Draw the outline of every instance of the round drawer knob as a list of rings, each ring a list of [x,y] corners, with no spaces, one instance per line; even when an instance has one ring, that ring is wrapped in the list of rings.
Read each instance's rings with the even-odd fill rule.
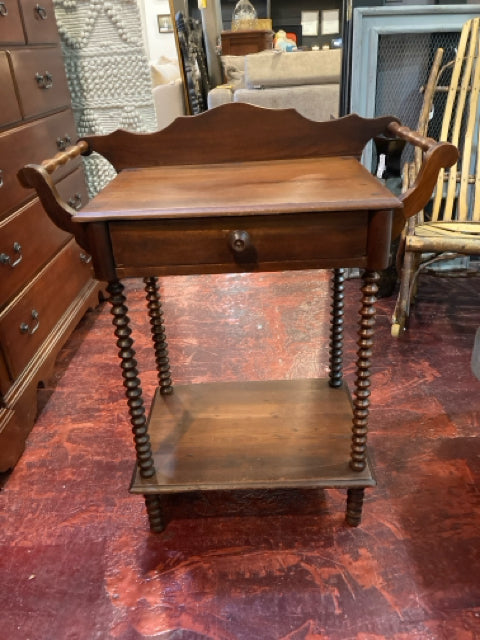
[[[230,232],[228,237],[229,241],[229,245],[233,252],[240,254],[245,252],[252,248],[252,241],[250,235],[247,231],[243,230],[235,230]]]

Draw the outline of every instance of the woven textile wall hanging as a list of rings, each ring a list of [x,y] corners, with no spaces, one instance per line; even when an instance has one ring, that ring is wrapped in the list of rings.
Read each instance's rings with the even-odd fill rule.
[[[79,136],[110,133],[118,128],[141,132],[154,131],[157,127],[152,92],[151,76],[144,48],[139,10],[135,0],[117,0],[110,2],[99,0],[54,0],[54,4],[74,113]],[[84,161],[90,198],[94,196],[115,176],[112,166],[102,158],[93,154]]]

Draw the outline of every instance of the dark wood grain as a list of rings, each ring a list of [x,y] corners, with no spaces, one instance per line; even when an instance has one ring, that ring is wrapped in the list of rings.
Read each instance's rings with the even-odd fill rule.
[[[352,410],[348,389],[332,389],[326,380],[282,380],[261,382],[223,383],[177,386],[172,396],[156,395],[149,422],[156,474],[147,480],[137,475],[131,490],[137,493],[155,493],[234,488],[314,486],[318,487],[347,486],[367,487],[375,484],[369,467],[360,473],[350,470],[348,464],[351,430]]]
[[[16,96],[14,83],[10,72],[9,63],[6,51],[0,51],[0,85],[3,89],[0,93],[0,127],[4,127],[8,125],[12,124],[21,120],[21,114]]]
[[[21,6],[23,21],[27,43],[30,44],[56,43],[58,40],[58,33],[53,0],[42,0],[39,2],[36,0],[21,0]]]
[[[245,30],[239,31],[221,31],[221,45],[222,55],[245,55],[255,53],[273,48],[273,42],[274,32],[270,30],[253,30],[247,31]]]
[[[317,122],[305,118],[293,109],[270,109],[242,103],[230,103],[207,111],[192,118],[188,116],[179,117],[166,128],[152,134],[134,133],[120,130],[106,136],[84,137],[91,149],[105,156],[119,171],[129,167],[162,166],[176,164],[196,164],[251,161],[346,155],[360,157],[365,145],[372,137],[385,133],[389,124],[398,119],[391,115],[374,119],[365,119],[355,114],[329,121]]]
[[[123,277],[151,273],[168,275],[202,272],[229,272],[280,269],[288,264],[289,268],[303,268],[307,265],[319,268],[346,265],[366,265],[368,213],[362,212],[318,213],[276,216],[258,216],[222,218],[195,218],[191,221],[184,219],[179,221],[157,220],[114,222],[108,225],[116,264],[116,272]],[[231,247],[231,235],[235,230],[244,231],[251,241],[251,247],[237,254]],[[388,227],[389,216],[385,214]]]
[[[67,82],[62,54],[59,47],[52,46],[33,49],[12,50],[9,54],[18,90],[20,107],[24,118],[31,118],[40,114],[56,110],[64,106],[68,106],[71,100]],[[45,78],[47,73],[51,75],[51,86],[46,88],[36,79],[37,74]]]
[[[19,181],[19,172],[27,163],[38,163],[70,145],[77,137],[59,34],[57,28],[53,0],[0,0],[0,322],[0,472],[13,468],[25,447],[27,437],[34,424],[38,409],[38,390],[52,374],[57,354],[87,309],[98,304],[99,285],[92,280],[93,272],[89,253],[75,244],[66,222],[88,199],[81,157],[74,158],[58,168],[46,191],[62,202],[58,224],[49,207],[46,214],[31,185]]]
[[[11,44],[25,44],[25,39],[24,32],[18,4],[17,2],[8,0],[5,4],[0,21],[0,42]]]
[[[0,340],[13,380],[18,377],[28,362],[46,339],[59,319],[66,299],[72,299],[78,294],[91,278],[91,265],[81,260],[79,247],[71,240],[36,276],[24,290],[21,297],[17,298],[4,308],[0,314]],[[68,266],[73,264],[76,268],[70,272],[68,279],[64,277]],[[23,332],[19,329],[24,322],[29,325],[29,331]],[[33,310],[39,313],[36,321],[32,316]],[[38,323],[38,329],[32,332]]]
[[[0,156],[2,160],[2,176],[3,180],[2,195],[0,202],[0,215],[11,210],[34,195],[34,191],[25,189],[17,177],[18,168],[30,163],[40,163],[46,157],[52,157],[59,151],[56,140],[68,137],[73,140],[76,136],[72,111],[66,110],[33,122],[26,123],[4,132],[0,133]],[[62,166],[55,173],[53,181],[58,182],[81,163],[81,158],[76,158],[70,162],[68,166]]]
[[[353,157],[330,157],[326,158],[249,162],[226,164],[154,167],[123,171],[92,200],[74,219],[78,223],[106,220],[113,221],[118,220],[170,218],[185,218],[263,214],[273,214],[312,211],[359,211],[401,208],[400,201]]]
[[[14,268],[4,269],[0,283],[0,302],[2,306],[15,294],[23,283],[32,278],[37,270],[39,261],[45,262],[54,255],[62,245],[66,243],[70,236],[54,225],[43,209],[39,201],[35,199],[4,220],[0,222],[0,253],[10,257],[12,262],[16,259],[22,258]],[[16,254],[14,248],[15,244],[20,245],[20,249]],[[35,235],[30,231],[35,226]]]

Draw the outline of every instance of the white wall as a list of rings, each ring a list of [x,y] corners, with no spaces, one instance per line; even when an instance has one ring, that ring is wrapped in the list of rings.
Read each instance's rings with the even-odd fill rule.
[[[142,21],[146,52],[149,60],[156,60],[161,56],[177,60],[177,52],[173,33],[159,33],[158,26],[157,15],[170,14],[169,0],[137,0],[140,10]]]

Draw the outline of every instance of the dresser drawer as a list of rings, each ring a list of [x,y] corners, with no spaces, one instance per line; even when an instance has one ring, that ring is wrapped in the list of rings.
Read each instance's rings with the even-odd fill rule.
[[[0,3],[0,44],[25,44],[23,27],[18,6],[17,0],[2,0]]]
[[[67,242],[70,236],[56,227],[50,220],[38,200],[34,201],[16,212],[0,224],[0,305],[2,306],[20,290],[58,250],[61,246]]]
[[[130,275],[128,268],[145,268],[145,276],[149,270],[159,274],[223,272],[261,269],[265,270],[282,268],[321,268],[324,264],[331,266],[335,259],[347,253],[357,264],[366,254],[368,212],[341,212],[342,229],[332,216],[313,213],[294,214],[245,216],[191,220],[167,220],[148,223],[143,219],[140,223],[133,221],[111,222],[109,226],[112,245],[119,277]],[[345,247],[345,231],[350,229],[347,251]]]
[[[2,347],[0,343],[0,416],[1,414],[1,408],[6,407],[6,402],[4,396],[8,391],[11,386],[10,376],[7,369],[5,360],[2,351]]]
[[[84,253],[72,239],[60,252],[31,282],[27,288],[0,314],[0,341],[12,380],[18,376],[52,330],[70,304],[92,276],[91,265],[86,261]]]
[[[14,410],[4,409],[0,409],[0,471],[6,471],[14,465],[24,447],[23,445],[24,439],[18,444],[18,434],[22,433],[22,425],[18,415]]]
[[[80,167],[64,178],[55,185],[61,197],[73,208],[77,210],[81,209],[88,201],[88,193],[83,168]]]
[[[0,185],[0,216],[19,206],[33,196],[33,190],[23,188],[17,177],[18,170],[26,164],[33,163],[39,163],[46,158],[54,156],[58,151],[63,149],[68,139],[75,143],[76,133],[73,115],[69,109],[62,112],[16,128],[0,134],[0,170],[2,179]],[[69,167],[62,167],[54,173],[57,180],[63,178],[69,170],[80,164],[81,159],[77,157]]]
[[[9,51],[14,77],[18,91],[21,110],[24,118],[27,119],[68,106],[71,101],[61,49],[57,47],[40,47],[36,49],[22,49]]]
[[[21,120],[21,114],[15,91],[13,80],[10,72],[10,68],[8,58],[6,52],[0,50],[0,85],[1,89],[0,94],[0,128],[13,124]]]
[[[52,0],[20,0],[20,3],[27,44],[57,43],[59,39],[53,4]]]

